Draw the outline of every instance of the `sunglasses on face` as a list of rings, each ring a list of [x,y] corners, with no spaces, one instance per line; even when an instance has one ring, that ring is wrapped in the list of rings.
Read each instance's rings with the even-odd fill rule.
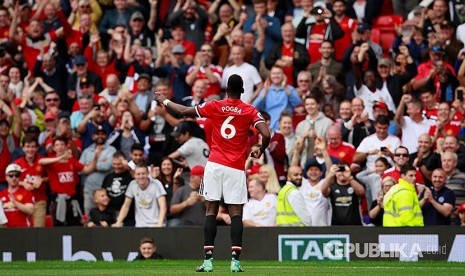
[[[19,178],[20,176],[20,174],[18,173],[11,173],[13,174],[8,174],[8,177],[13,178]]]
[[[395,154],[396,157],[409,157],[409,155],[407,154]]]
[[[57,98],[50,98],[46,99],[46,102],[57,102],[60,100]]]

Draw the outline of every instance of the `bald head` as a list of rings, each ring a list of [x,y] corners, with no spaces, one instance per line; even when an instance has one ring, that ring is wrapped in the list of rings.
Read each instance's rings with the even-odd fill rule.
[[[120,83],[118,77],[114,74],[109,74],[106,79],[107,88],[108,88],[110,94],[114,95],[117,94],[120,87]]]
[[[341,144],[342,140],[342,136],[341,131],[339,126],[335,125],[336,126],[332,126],[327,130],[326,137],[329,143],[329,146],[334,148],[339,146]]]
[[[298,187],[301,186],[302,182],[302,168],[298,166],[290,166],[288,170],[288,180]]]

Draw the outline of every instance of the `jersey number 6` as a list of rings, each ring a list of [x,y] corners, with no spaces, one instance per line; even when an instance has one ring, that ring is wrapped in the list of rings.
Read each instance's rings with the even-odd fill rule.
[[[222,137],[226,139],[230,139],[234,137],[236,133],[236,131],[235,127],[231,124],[229,123],[236,117],[232,116],[229,116],[223,123],[220,130]]]

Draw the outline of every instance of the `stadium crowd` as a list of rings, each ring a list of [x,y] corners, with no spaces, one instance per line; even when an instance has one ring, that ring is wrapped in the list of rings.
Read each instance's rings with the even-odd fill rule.
[[[272,133],[271,143],[260,160],[249,157],[245,165],[248,181],[249,202],[244,207],[243,224],[248,227],[281,226],[375,225],[382,226],[465,225],[465,47],[465,2],[461,0],[322,0],[41,0],[5,0],[0,7],[0,223],[7,227],[84,226],[89,227],[169,227],[204,224],[205,206],[198,192],[209,153],[212,133],[210,122],[203,118],[179,117],[157,102],[155,92],[185,106],[195,106],[211,100],[222,99],[229,75],[238,74],[243,78],[244,90],[241,99],[260,110]],[[261,138],[256,129],[250,129],[248,151],[260,145]],[[223,207],[217,219],[226,225],[232,222]],[[221,135],[235,135],[225,120]],[[387,21],[390,31],[379,27]]]

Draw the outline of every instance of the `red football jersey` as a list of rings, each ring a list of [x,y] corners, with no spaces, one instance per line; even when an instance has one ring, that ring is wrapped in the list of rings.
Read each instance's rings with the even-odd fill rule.
[[[58,162],[50,164],[45,166],[47,173],[49,177],[49,181],[50,187],[52,194],[60,194],[58,193],[66,194],[72,197],[76,192],[76,187],[79,183],[79,179],[78,172],[82,171],[84,167],[76,158],[72,157],[67,162],[63,163]]]
[[[30,227],[31,225],[28,218],[28,215],[16,208],[3,208],[8,221],[6,225],[8,227]],[[16,201],[23,204],[29,203],[33,204],[33,198],[31,193],[22,187],[19,187],[17,191],[13,193],[13,196]],[[0,199],[4,205],[10,201],[10,196],[7,189],[3,189],[5,190],[0,191]]]
[[[212,122],[212,145],[210,151],[209,161],[214,162],[229,167],[240,170],[244,170],[246,158],[248,135],[250,126],[264,121],[263,117],[253,105],[246,104],[239,99],[226,99],[219,101],[210,101],[202,104],[195,107],[199,117],[203,117],[210,118]]]
[[[345,142],[343,142],[337,147],[332,147],[328,145],[328,149],[327,150],[329,155],[342,161],[343,161],[349,165],[353,163],[353,158],[355,154],[356,150],[354,146],[349,143]]]
[[[21,181],[26,181],[31,183],[35,181],[39,178],[40,180],[44,174],[44,170],[43,166],[39,164],[40,157],[38,155],[36,159],[31,166],[26,160],[24,156],[16,160],[14,163],[18,165],[22,168],[22,172],[20,178]],[[35,201],[43,201],[47,200],[46,188],[46,184],[44,183],[37,189],[33,189],[31,192],[33,195]]]
[[[207,85],[206,90],[204,97],[205,98],[209,97],[211,95],[219,95],[220,93],[221,88],[220,83],[221,85],[221,79],[223,72],[223,70],[221,66],[214,65],[210,64],[209,67],[214,76],[219,80],[215,83],[211,83],[208,81],[208,77],[204,68],[200,68],[200,69],[197,74],[196,79],[200,79],[204,80]],[[196,66],[192,66],[187,70],[187,75],[191,75],[194,70]]]

